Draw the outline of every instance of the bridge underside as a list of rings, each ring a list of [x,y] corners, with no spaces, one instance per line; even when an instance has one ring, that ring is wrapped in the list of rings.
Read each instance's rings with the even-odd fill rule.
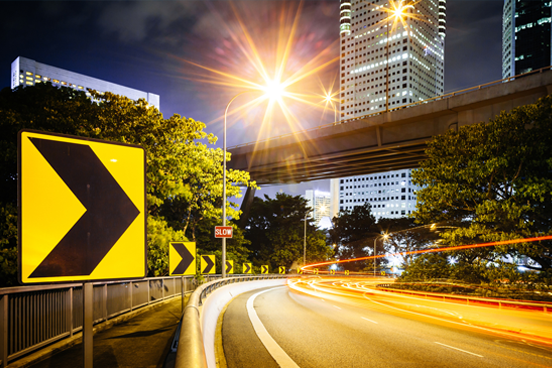
[[[325,126],[230,149],[232,157],[228,167],[249,171],[252,178],[259,184],[295,183],[314,180],[336,178],[408,168],[416,168],[425,157],[425,150],[427,143],[433,136],[441,134],[450,129],[455,129],[494,118],[503,111],[509,111],[516,107],[533,103],[539,98],[552,93],[552,70],[522,77],[507,83],[499,83],[469,92],[446,96],[436,100],[418,105]]]

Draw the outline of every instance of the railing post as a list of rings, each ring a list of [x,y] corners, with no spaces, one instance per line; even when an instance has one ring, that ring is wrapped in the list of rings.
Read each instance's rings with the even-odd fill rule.
[[[133,309],[133,283],[134,282],[130,281],[130,311],[134,310]]]
[[[104,321],[107,321],[108,312],[107,309],[107,283],[105,283],[103,289],[103,317]]]
[[[165,293],[164,291],[165,285],[165,279],[161,278],[161,282],[162,294],[162,299],[161,297],[162,301],[165,297]]]
[[[149,306],[150,302],[150,298],[151,300],[150,293],[150,282],[147,278],[146,280],[147,284],[147,290],[148,296],[147,303]]]
[[[7,294],[0,296],[0,358],[2,362],[2,367],[7,367],[8,347],[8,296]]]
[[[67,298],[68,298],[66,305],[67,314],[66,319],[68,328],[70,333],[69,336],[72,337],[73,335],[73,287],[69,287],[67,295],[68,294]]]

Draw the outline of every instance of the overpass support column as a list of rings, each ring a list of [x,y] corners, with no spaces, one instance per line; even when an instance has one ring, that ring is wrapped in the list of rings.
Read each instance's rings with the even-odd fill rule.
[[[249,215],[249,214],[256,190],[255,188],[248,187],[242,203],[240,209],[242,212],[239,222],[238,226],[242,229],[245,229]]]

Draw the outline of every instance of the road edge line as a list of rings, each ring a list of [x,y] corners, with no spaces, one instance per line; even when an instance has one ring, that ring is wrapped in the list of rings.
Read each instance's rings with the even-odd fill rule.
[[[268,332],[259,318],[254,308],[254,301],[256,297],[275,288],[264,290],[253,295],[249,298],[246,304],[246,308],[251,322],[258,337],[269,353],[279,366],[283,368],[299,368],[299,367],[276,342]]]

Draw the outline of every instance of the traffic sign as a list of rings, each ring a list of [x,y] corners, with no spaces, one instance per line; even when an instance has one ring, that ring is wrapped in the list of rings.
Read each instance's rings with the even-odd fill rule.
[[[233,229],[232,226],[216,226],[215,229],[215,238],[232,238],[233,233]]]
[[[335,275],[336,271],[335,273],[335,270],[331,269],[330,271],[330,275]]]
[[[201,273],[204,274],[215,274],[216,267],[215,266],[215,255],[201,255]]]
[[[285,274],[286,272],[286,270],[284,266],[279,266],[279,274]]]
[[[297,272],[298,274],[302,274],[304,272],[300,269],[302,268],[297,268]]]
[[[385,274],[385,271],[381,271],[381,275],[384,276],[385,276],[386,272]]]
[[[318,274],[319,272],[318,268],[314,268],[313,271],[314,274]]]
[[[252,274],[252,267],[251,263],[244,263],[243,266],[243,274]]]
[[[42,132],[23,130],[18,133],[18,176],[20,212],[18,255],[20,283],[41,283],[83,281],[128,278],[141,278],[146,276],[146,249],[145,150],[138,146]]]
[[[345,270],[344,273],[345,275],[349,275],[349,270]]]
[[[169,275],[172,276],[191,275],[195,275],[196,271],[196,242],[169,242]]]
[[[269,272],[269,266],[267,265],[262,265],[261,268],[261,274],[268,274]]]
[[[234,272],[234,261],[230,260],[226,260],[226,270],[225,270],[227,274],[233,274]]]

